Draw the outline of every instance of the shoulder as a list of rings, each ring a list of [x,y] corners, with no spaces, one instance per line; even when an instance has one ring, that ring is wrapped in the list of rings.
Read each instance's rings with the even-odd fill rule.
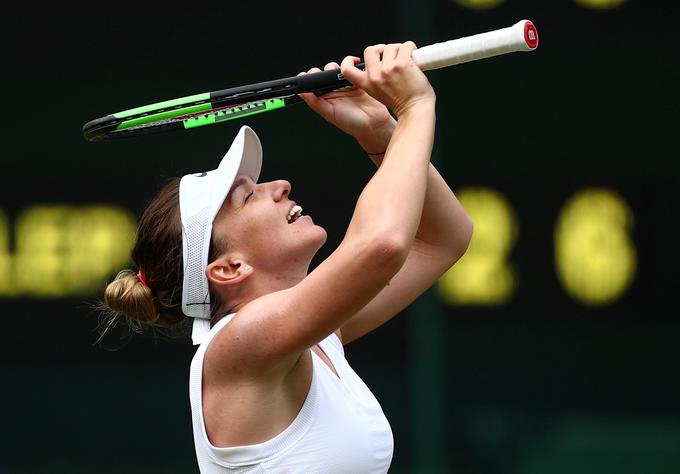
[[[211,337],[204,349],[204,375],[216,380],[227,379],[232,383],[240,379],[265,379],[271,381],[284,376],[296,365],[303,351],[293,354],[282,354],[276,351],[277,346],[277,334],[283,330],[277,326],[281,323],[281,318],[276,315],[282,310],[266,304],[267,297],[262,297],[246,305],[235,314],[227,316],[216,323],[211,331]]]
[[[250,378],[286,376],[298,366],[301,355],[308,351],[313,345],[334,334],[341,346],[342,336],[338,328],[329,328],[325,335],[317,338],[304,333],[308,332],[304,318],[299,314],[294,291],[291,289],[269,294],[256,299],[240,308],[229,322],[213,334],[205,353],[206,372],[209,370],[218,377],[246,377]],[[307,341],[300,341],[298,335],[306,336]],[[217,328],[221,321],[214,326]]]

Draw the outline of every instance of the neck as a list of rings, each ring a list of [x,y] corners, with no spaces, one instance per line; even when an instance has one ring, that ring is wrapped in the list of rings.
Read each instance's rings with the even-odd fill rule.
[[[220,296],[223,303],[213,324],[220,320],[225,315],[235,313],[248,304],[253,301],[268,294],[289,289],[301,282],[307,275],[308,268],[305,268],[302,272],[287,272],[283,274],[256,272],[238,285],[238,287],[226,289]]]

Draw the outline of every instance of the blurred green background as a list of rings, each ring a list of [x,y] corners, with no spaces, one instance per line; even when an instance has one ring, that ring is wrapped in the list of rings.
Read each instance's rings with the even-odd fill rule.
[[[188,340],[154,332],[137,335],[117,327],[98,343],[98,314],[94,306],[107,280],[126,266],[136,219],[167,177],[214,168],[241,124],[229,124],[114,143],[90,144],[81,139],[81,125],[100,116],[163,99],[291,75],[364,50],[367,45],[413,39],[419,46],[506,27],[525,17],[536,23],[542,43],[533,54],[518,53],[427,73],[439,97],[434,161],[475,220],[475,237],[467,254],[441,282],[392,322],[347,347],[348,359],[381,401],[395,435],[394,473],[680,473],[680,323],[677,316],[677,129],[678,37],[673,10],[641,0],[461,0],[381,1],[331,4],[226,3],[194,12],[139,6],[100,14],[69,13],[61,7],[23,8],[2,29],[5,56],[2,172],[0,176],[0,308],[3,342],[0,346],[1,474],[80,473],[196,473],[186,378],[193,350]],[[294,198],[329,231],[329,242],[316,258],[316,264],[339,243],[357,197],[373,168],[352,140],[301,106],[250,119],[265,148],[262,180],[288,178]]]

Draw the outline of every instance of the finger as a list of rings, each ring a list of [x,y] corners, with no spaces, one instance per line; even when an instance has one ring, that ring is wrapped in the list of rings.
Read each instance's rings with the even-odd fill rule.
[[[362,62],[361,58],[354,56],[348,56],[353,59],[353,64],[356,65]]]
[[[385,48],[382,54],[382,63],[383,67],[387,66],[391,66],[394,62],[396,60],[399,49],[401,45],[399,44],[388,44]]]
[[[357,86],[351,83],[349,87],[343,88],[343,92],[353,91],[357,89]],[[348,56],[353,59],[353,64],[356,65],[360,63],[361,62],[361,58],[354,56]],[[333,64],[336,69],[341,69],[341,66],[336,63],[333,62],[328,64]]]
[[[343,75],[351,84],[361,87],[366,84],[366,72],[359,69],[355,66],[360,60],[359,58],[352,56],[348,56],[343,59],[340,69]]]
[[[412,61],[412,52],[417,48],[416,44],[412,41],[407,41],[400,46],[397,55],[397,60],[405,60]]]
[[[307,74],[321,72],[321,71],[318,67],[314,67],[306,71],[302,71],[297,74],[297,76],[299,76]]]
[[[324,71],[327,70],[336,69],[340,69],[340,67],[338,63],[334,62],[328,62],[324,67]]]
[[[372,46],[365,49],[364,54],[364,60],[366,67],[369,78],[376,74],[379,74],[380,68],[381,54],[383,53],[385,46],[383,43],[378,45]]]

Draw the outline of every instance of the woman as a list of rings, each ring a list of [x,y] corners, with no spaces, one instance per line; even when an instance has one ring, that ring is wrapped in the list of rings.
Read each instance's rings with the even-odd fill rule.
[[[308,274],[310,262],[326,239],[326,233],[289,198],[291,187],[287,181],[257,183],[261,161],[260,142],[250,128],[242,128],[218,169],[174,180],[161,191],[142,216],[132,256],[140,272],[123,271],[106,289],[105,303],[137,323],[172,325],[193,317],[193,342],[201,344],[191,364],[190,387],[195,446],[201,473],[245,472],[356,473],[387,471],[392,457],[392,433],[378,402],[345,360],[342,346],[384,324],[429,287],[463,255],[471,236],[472,224],[448,186],[429,162],[435,130],[435,95],[427,79],[411,59],[414,43],[379,45],[365,49],[365,72],[354,67],[359,58],[345,57],[340,68],[354,88],[318,97],[313,94],[300,95],[316,113],[354,137],[379,167],[362,192],[343,241],[329,257]],[[331,62],[324,69],[339,67]]]

